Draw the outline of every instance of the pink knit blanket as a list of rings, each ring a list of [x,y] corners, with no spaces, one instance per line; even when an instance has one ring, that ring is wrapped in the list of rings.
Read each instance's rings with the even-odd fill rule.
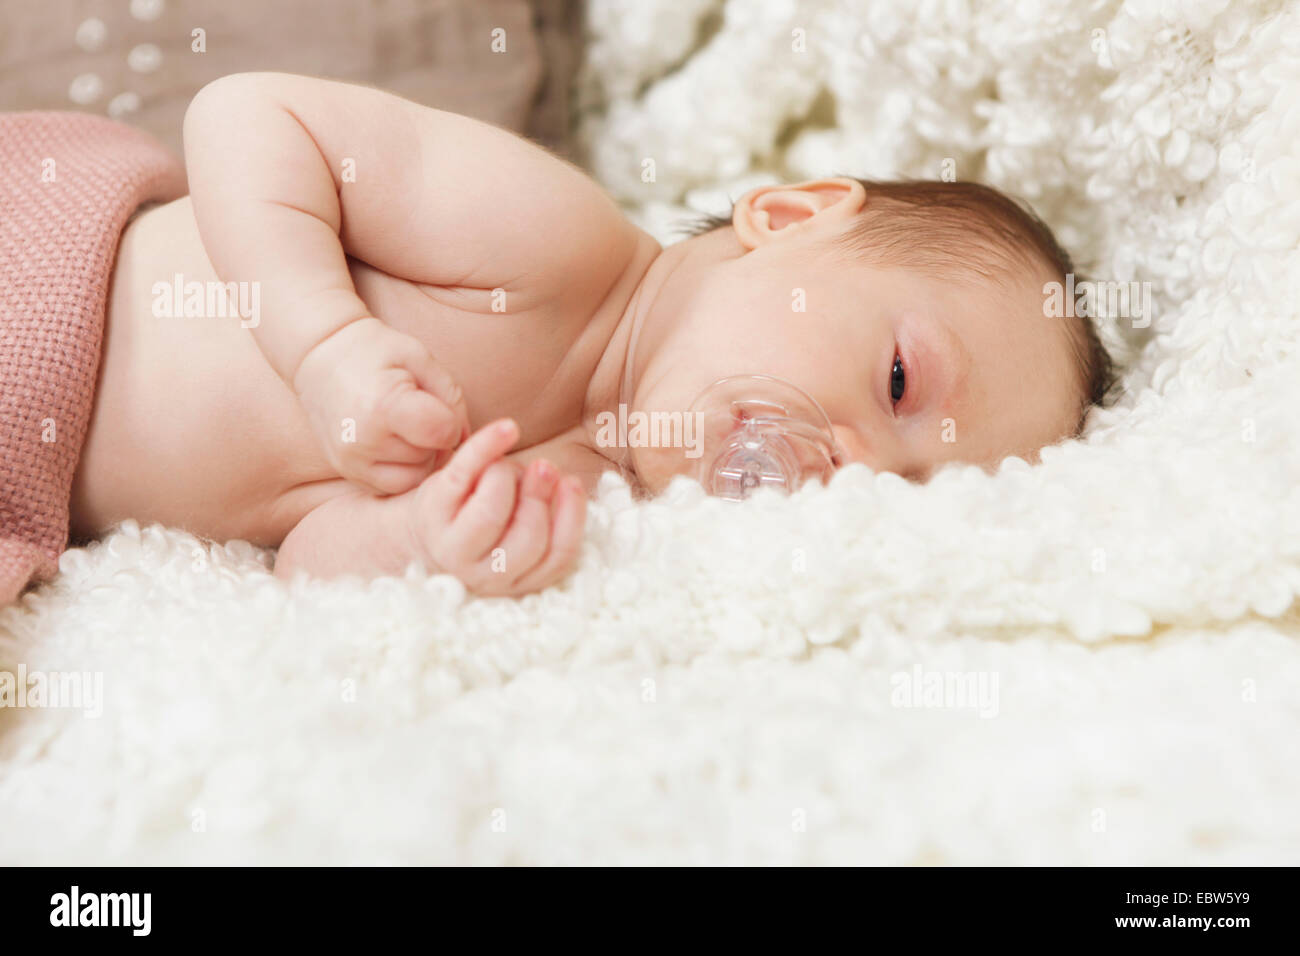
[[[74,113],[0,113],[0,607],[13,601],[29,584],[53,576],[68,539],[71,484],[88,428],[98,369],[108,289],[120,233],[133,210],[146,201],[172,199],[184,193],[184,172],[177,159],[145,133],[100,117]]]

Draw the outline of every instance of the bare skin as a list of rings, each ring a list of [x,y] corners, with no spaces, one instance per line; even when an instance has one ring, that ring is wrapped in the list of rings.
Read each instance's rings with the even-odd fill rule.
[[[452,570],[484,593],[517,593],[509,574],[491,570],[491,552],[504,536],[488,517],[479,536],[493,539],[472,561],[440,553],[445,529],[424,537],[429,552],[405,540],[426,514],[429,490],[382,496],[342,478],[322,450],[292,389],[268,366],[251,334],[234,318],[160,318],[151,313],[153,283],[177,273],[202,282],[218,278],[200,241],[188,197],[144,213],[128,226],[120,246],[110,298],[108,327],[94,414],[73,490],[73,534],[90,537],[127,518],[179,526],[218,540],[238,538],[281,548],[276,573],[286,576],[299,566],[318,576],[399,574],[414,560],[431,570]],[[518,508],[566,529],[551,577],[523,580],[544,587],[571,565],[583,525],[586,496],[610,461],[586,447],[581,421],[584,396],[631,294],[613,282],[618,307],[605,316],[597,302],[559,338],[554,327],[523,315],[479,314],[435,298],[439,292],[352,260],[351,271],[364,300],[396,325],[437,343],[465,386],[472,430],[485,435],[499,418],[517,423],[512,439],[489,442],[487,457],[476,456],[467,481],[493,494],[478,506],[511,517],[516,482],[526,477]],[[620,270],[630,273],[629,286],[659,250],[656,242],[638,236]],[[522,562],[551,536],[540,530],[515,548]]]
[[[141,214],[124,232],[115,269],[97,403],[73,491],[73,533],[90,537],[129,517],[279,548],[277,575],[396,574],[412,564],[455,574],[481,594],[521,594],[557,582],[573,565],[581,539],[587,494],[603,471],[616,467],[652,493],[686,467],[679,450],[601,448],[594,420],[618,405],[631,332],[641,330],[631,388],[634,408],[682,410],[705,385],[726,375],[766,372],[799,383],[824,406],[848,460],[922,479],[947,460],[993,464],[1011,453],[1028,457],[1070,431],[1077,396],[1062,330],[1041,321],[1040,274],[996,288],[972,288],[896,270],[871,269],[826,251],[868,201],[859,183],[837,179],[755,190],[737,201],[731,227],[665,248],[631,224],[582,172],[504,131],[359,87],[279,74],[247,74],[218,80],[197,97],[186,119],[186,156],[192,196]],[[261,288],[261,321],[243,329],[238,318],[160,318],[153,313],[154,287],[180,273],[186,281],[252,281]],[[890,366],[899,357],[908,369],[908,391],[897,403],[890,398]],[[791,289],[806,289],[809,313],[791,315]]]

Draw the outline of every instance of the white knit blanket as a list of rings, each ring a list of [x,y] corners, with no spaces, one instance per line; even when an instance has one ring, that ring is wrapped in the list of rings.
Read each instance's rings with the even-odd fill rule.
[[[716,210],[748,182],[829,174],[976,178],[1030,198],[1091,274],[1152,283],[1157,316],[1148,329],[1108,321],[1105,339],[1127,365],[1121,401],[1034,469],[1013,460],[996,476],[955,468],[922,487],[853,467],[825,487],[731,506],[680,483],[660,500],[638,506],[611,476],[595,502],[580,570],[563,586],[517,601],[471,599],[448,577],[285,587],[267,574],[268,557],[241,543],[211,546],[177,531],[127,525],[98,545],[65,555],[61,577],[0,616],[0,671],[102,674],[99,717],[74,708],[0,708],[0,862],[278,862],[1300,863],[1300,608],[1300,368],[1297,363],[1300,244],[1300,7],[1201,0],[1007,3],[742,0],[590,0],[591,57],[581,93],[594,172],[660,234],[683,208]]]

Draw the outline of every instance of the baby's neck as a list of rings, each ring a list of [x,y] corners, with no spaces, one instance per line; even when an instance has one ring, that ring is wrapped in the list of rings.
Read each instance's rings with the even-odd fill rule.
[[[639,278],[634,285],[622,280],[614,284],[611,294],[623,294],[623,303],[604,302],[599,311],[618,314],[591,378],[583,401],[580,444],[591,452],[609,462],[611,470],[619,470],[629,482],[635,484],[637,479],[625,449],[607,446],[597,440],[600,416],[607,411],[616,415],[618,406],[623,399],[629,352],[661,288],[683,257],[681,243],[663,249],[647,235],[653,246],[647,246],[650,255],[638,254],[629,263],[625,277],[639,272]]]
[[[642,255],[635,256],[628,268],[641,271],[640,279],[626,296],[626,301],[590,381],[583,404],[581,444],[587,449],[610,462],[610,469],[620,471],[630,484],[640,485],[627,448],[611,447],[597,440],[600,424],[597,416],[609,412],[617,420],[619,404],[630,403],[632,390],[628,376],[635,376],[649,358],[664,323],[672,319],[655,306],[663,292],[679,275],[706,263],[735,257],[737,244],[727,229],[676,243],[665,248],[654,245],[655,253],[648,263]],[[635,352],[636,370],[629,366],[630,352]],[[627,287],[627,283],[619,281],[614,288]],[[611,308],[611,303],[606,303],[601,310]]]

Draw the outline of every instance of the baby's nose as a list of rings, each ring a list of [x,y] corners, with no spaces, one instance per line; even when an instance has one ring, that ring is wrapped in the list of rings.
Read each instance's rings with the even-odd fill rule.
[[[835,465],[840,466],[850,463],[859,463],[874,467],[870,450],[865,440],[856,428],[839,424],[831,424],[831,434],[841,454]]]

